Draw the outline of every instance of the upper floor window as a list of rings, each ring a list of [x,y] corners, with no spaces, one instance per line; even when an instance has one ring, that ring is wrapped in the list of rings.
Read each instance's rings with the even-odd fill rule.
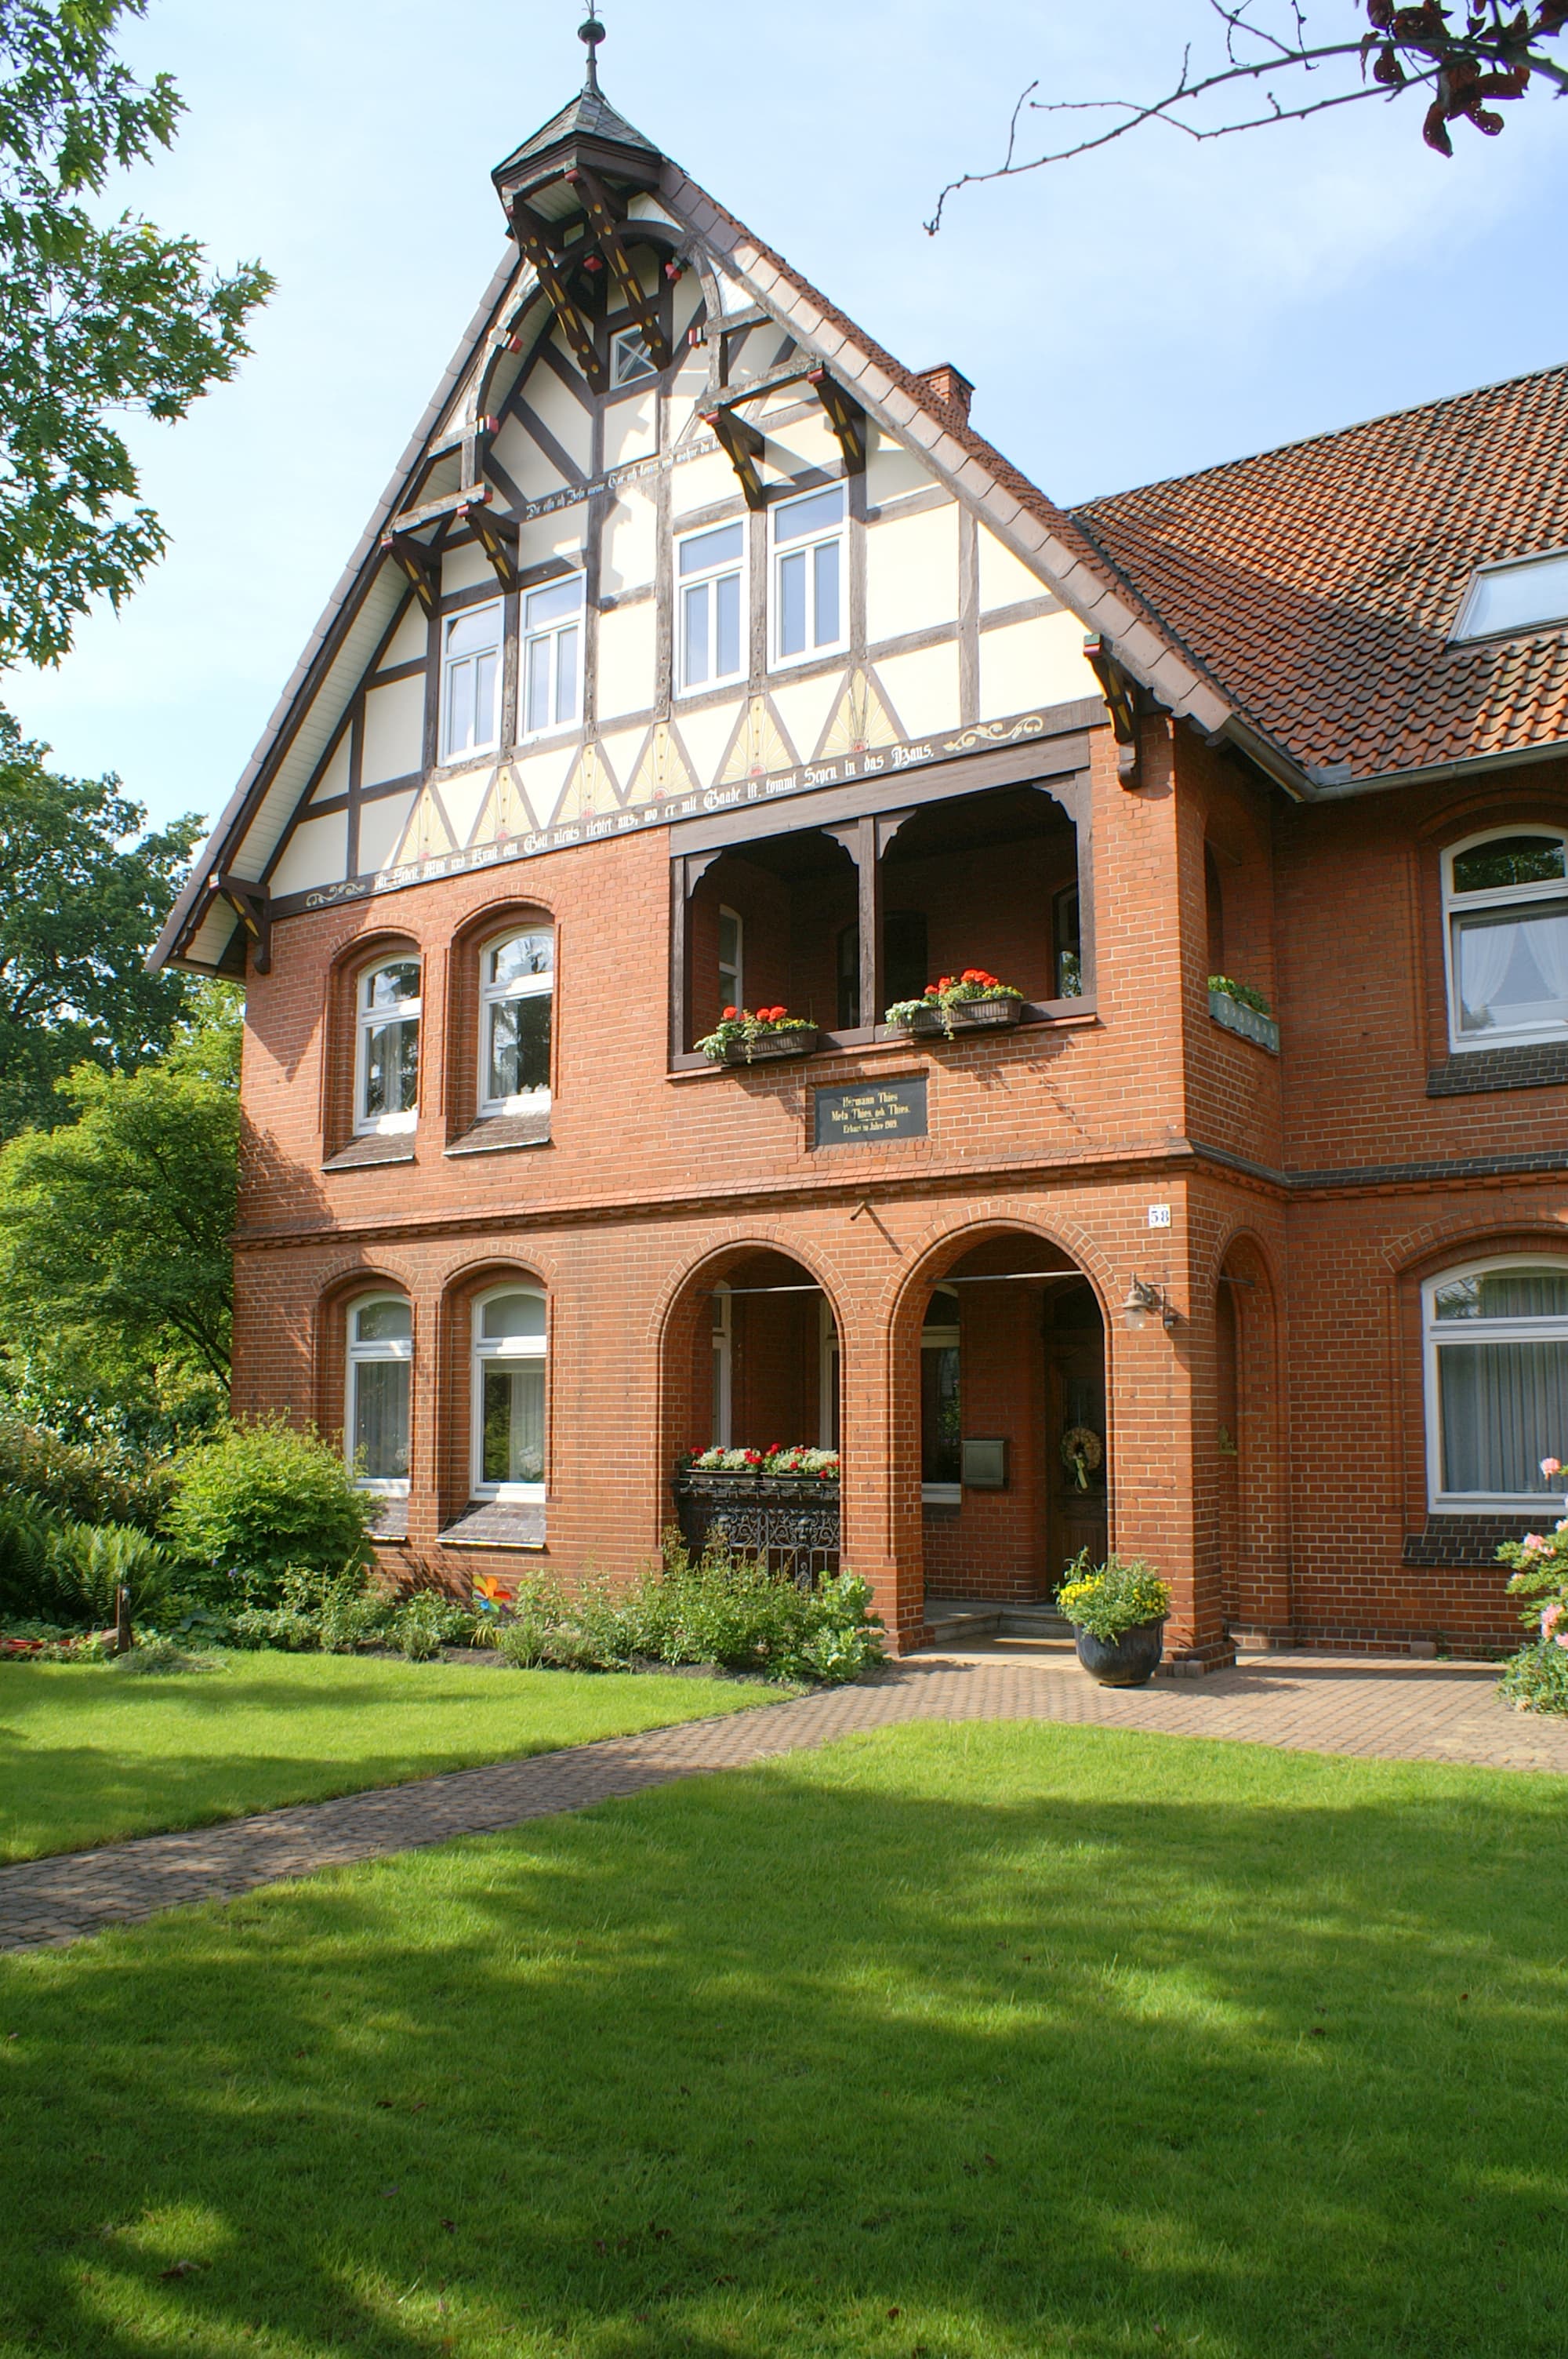
[[[503,630],[503,608],[499,602],[468,609],[447,619],[443,625],[441,759],[449,762],[465,753],[492,747],[499,742]]]
[[[546,1111],[549,1106],[555,940],[547,929],[514,934],[486,946],[481,953],[481,1112],[488,1114]]]
[[[657,373],[643,329],[632,328],[616,332],[611,340],[611,382],[612,389],[618,389],[654,376]]]
[[[1501,635],[1568,621],[1568,552],[1551,554],[1479,569],[1471,585],[1454,634],[1458,640]]]
[[[1563,1506],[1563,1495],[1541,1473],[1541,1459],[1568,1459],[1568,1262],[1519,1256],[1445,1273],[1424,1287],[1429,1494],[1433,1507],[1476,1509]]]
[[[845,496],[842,484],[775,505],[771,511],[773,550],[773,641],[775,661],[794,662],[838,647],[844,637],[843,550]]]
[[[542,1500],[546,1494],[546,1299],[539,1288],[514,1285],[484,1297],[475,1307],[473,1347],[473,1449],[472,1486],[476,1495]]]
[[[743,923],[740,915],[730,908],[721,907],[719,912],[719,944],[718,974],[719,1006],[743,1006]]]
[[[1495,833],[1456,847],[1444,856],[1452,1042],[1460,1049],[1560,1037],[1568,1022],[1568,873],[1563,832],[1543,829]]]
[[[741,617],[745,538],[743,523],[737,521],[680,540],[676,554],[679,600],[678,654],[679,685],[685,690],[738,677],[743,668]]]
[[[408,1489],[411,1366],[413,1351],[411,1306],[403,1296],[382,1294],[364,1297],[350,1306],[348,1313],[345,1452],[361,1487],[387,1495],[405,1495]]]
[[[421,1002],[420,965],[416,960],[402,958],[366,970],[357,984],[356,1129],[362,1132],[395,1132],[413,1129],[416,1125]]]
[[[523,620],[523,734],[535,735],[574,724],[580,716],[581,647],[584,576],[579,573],[552,582],[524,594]]]

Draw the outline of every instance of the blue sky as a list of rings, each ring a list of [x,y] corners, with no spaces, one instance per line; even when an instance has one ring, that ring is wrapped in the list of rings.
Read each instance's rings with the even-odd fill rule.
[[[711,0],[606,0],[605,90],[622,112],[912,366],[951,359],[977,382],[976,423],[1059,501],[1184,471],[1563,358],[1568,347],[1556,232],[1568,195],[1568,110],[1528,102],[1496,142],[1459,132],[1452,164],[1424,150],[1411,108],[1373,105],[1204,147],[1152,129],[1094,158],[959,197],[935,241],[921,228],[943,181],[999,155],[1012,99],[1030,80],[1064,97],[1160,90],[1203,0],[1130,0],[1113,10],[1059,0],[814,0],[752,16]],[[220,810],[503,247],[489,168],[581,81],[576,0],[273,0],[265,10],[214,8],[211,0],[154,0],[128,46],[139,64],[172,71],[190,109],[175,152],[124,183],[124,201],[203,240],[217,263],[259,254],[280,281],[243,372],[177,428],[136,429],[145,493],[172,532],[170,554],[123,614],[91,617],[59,670],[10,673],[0,696],[71,772],[117,771],[155,819]],[[1323,0],[1313,19],[1331,31],[1360,24],[1350,0]]]

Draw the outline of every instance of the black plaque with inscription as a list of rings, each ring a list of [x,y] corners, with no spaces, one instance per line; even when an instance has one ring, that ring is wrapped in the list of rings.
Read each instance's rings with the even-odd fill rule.
[[[927,1136],[926,1078],[918,1076],[815,1089],[813,1148]]]

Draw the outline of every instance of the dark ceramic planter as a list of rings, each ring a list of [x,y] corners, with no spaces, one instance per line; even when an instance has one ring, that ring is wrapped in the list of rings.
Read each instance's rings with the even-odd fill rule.
[[[1147,1684],[1152,1679],[1162,1655],[1164,1621],[1130,1627],[1113,1640],[1103,1640],[1077,1625],[1073,1625],[1077,1655],[1081,1664],[1098,1683],[1111,1687],[1133,1687]]]
[[[1023,1001],[1014,994],[1002,994],[975,1000],[953,1002],[945,1017],[939,1010],[922,1010],[913,1017],[907,1028],[918,1038],[948,1037],[968,1032],[1011,1028],[1019,1023]]]
[[[793,1027],[787,1030],[759,1036],[750,1042],[735,1041],[726,1048],[722,1060],[729,1065],[741,1066],[808,1055],[815,1050],[818,1035],[816,1027]]]

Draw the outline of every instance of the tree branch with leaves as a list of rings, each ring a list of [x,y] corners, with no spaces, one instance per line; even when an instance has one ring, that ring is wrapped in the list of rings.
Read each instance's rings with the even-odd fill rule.
[[[926,231],[938,233],[948,200],[968,187],[1014,178],[1093,152],[1154,123],[1204,143],[1366,103],[1425,93],[1422,137],[1445,158],[1453,156],[1452,125],[1462,123],[1490,137],[1506,126],[1498,105],[1522,99],[1535,87],[1561,98],[1568,89],[1568,0],[1538,0],[1510,6],[1506,0],[1470,0],[1465,6],[1396,6],[1393,0],[1354,0],[1367,28],[1341,38],[1314,38],[1309,24],[1322,19],[1303,0],[1208,0],[1215,48],[1198,54],[1189,41],[1172,87],[1154,99],[1042,100],[1031,82],[1014,104],[1002,162],[988,169],[966,173],[943,188]],[[1098,117],[1081,136],[1028,154],[1033,116]]]

